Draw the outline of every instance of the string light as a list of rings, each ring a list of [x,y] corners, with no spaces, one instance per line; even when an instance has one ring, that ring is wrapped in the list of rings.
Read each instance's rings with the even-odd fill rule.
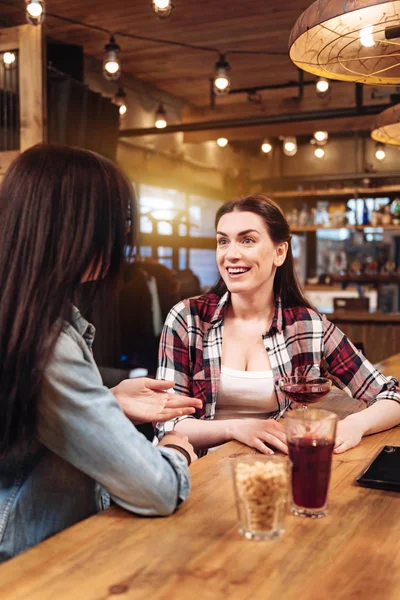
[[[261,146],[261,149],[263,153],[267,154],[272,151],[272,146],[268,140],[264,140]]]
[[[167,115],[163,105],[161,104],[160,104],[155,114],[155,127],[159,129],[164,129],[167,125]]]
[[[8,52],[10,51],[3,53],[3,60],[4,68],[7,70],[11,70],[15,68],[16,68],[16,56],[14,52]]]
[[[115,95],[114,99],[114,103],[119,107],[119,113],[121,117],[125,115],[127,111],[127,109],[126,100],[127,96],[123,88],[120,87]]]
[[[173,6],[171,1],[169,0],[153,0],[152,2],[153,8],[158,17],[163,19],[164,18],[168,18],[171,13]]]
[[[386,153],[384,149],[384,145],[382,144],[377,144],[377,146],[375,154],[376,159],[380,161],[384,160],[386,156]]]
[[[318,147],[314,149],[314,154],[317,158],[322,159],[324,157],[325,153],[325,152],[324,148]]]
[[[112,34],[108,43],[106,44],[104,49],[103,68],[103,74],[106,79],[114,81],[120,77],[121,71],[121,66],[119,56],[120,50],[120,46],[116,43],[115,38]]]
[[[373,36],[373,31],[374,27],[375,26],[371,25],[365,27],[361,29],[359,35],[360,39],[360,43],[365,47],[370,48],[368,47],[372,47],[376,44],[375,43]]]
[[[328,132],[324,131],[317,131],[315,132],[314,132],[313,136],[316,141],[320,143],[325,142],[328,140]]]
[[[230,65],[226,59],[225,55],[220,55],[219,59],[215,65],[215,70],[216,74],[214,80],[214,93],[217,95],[224,95],[228,94],[231,86],[231,82],[228,73],[231,69]]]
[[[226,147],[228,143],[228,139],[223,137],[219,138],[218,137],[217,142],[218,146],[222,148]]]
[[[25,0],[26,8],[26,18],[28,23],[36,26],[42,24],[44,20],[45,16],[45,4],[44,0]]]
[[[297,152],[297,141],[295,137],[285,137],[283,141],[283,151],[285,155],[290,156],[294,156]]]
[[[326,78],[322,77],[319,77],[316,82],[316,92],[318,96],[324,96],[328,91],[330,86],[329,82]]]

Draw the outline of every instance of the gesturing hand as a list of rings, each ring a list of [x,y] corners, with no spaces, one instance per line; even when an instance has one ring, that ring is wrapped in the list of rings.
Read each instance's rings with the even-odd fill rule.
[[[154,421],[166,421],[181,416],[193,414],[196,408],[202,408],[202,400],[179,395],[165,391],[174,387],[174,382],[144,378],[138,378],[125,380],[111,390],[126,416],[135,423],[142,423]]]
[[[251,447],[253,447],[265,454],[273,454],[273,451],[265,444],[270,444],[279,450],[287,454],[288,453],[287,440],[283,425],[272,419],[263,420],[262,419],[237,419],[232,426],[232,437],[237,440]]]

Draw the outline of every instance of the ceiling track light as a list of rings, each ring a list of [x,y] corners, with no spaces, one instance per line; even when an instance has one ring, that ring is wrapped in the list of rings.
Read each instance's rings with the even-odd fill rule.
[[[104,49],[103,68],[103,74],[105,79],[113,81],[117,80],[121,74],[121,67],[119,55],[120,51],[120,46],[116,42],[114,35],[111,35],[109,42],[105,45]]]
[[[4,69],[7,70],[11,70],[15,69],[17,65],[16,54],[13,52],[8,51],[3,54],[3,61]]]
[[[163,19],[169,17],[172,11],[173,7],[171,0],[152,0],[152,3],[153,9],[159,18]]]
[[[40,25],[44,22],[45,14],[45,4],[44,0],[25,0],[25,4],[26,18],[28,23],[35,26]]]
[[[313,135],[315,141],[319,144],[323,144],[327,142],[328,138],[328,132],[320,130],[316,131],[315,131]]]
[[[230,65],[226,59],[225,55],[220,55],[219,59],[215,65],[215,75],[213,85],[213,90],[216,95],[225,95],[229,93],[231,85],[231,81],[228,73],[231,69]]]
[[[272,147],[271,143],[267,140],[264,140],[261,146],[261,151],[265,154],[267,154],[271,152],[272,151]]]
[[[314,149],[314,155],[319,159],[320,159],[324,158],[325,154],[325,152],[324,148],[320,147],[318,147]]]
[[[297,142],[296,137],[290,136],[289,137],[285,137],[283,140],[283,151],[286,156],[294,156],[297,152]]]
[[[217,139],[217,145],[222,148],[226,147],[228,143],[228,139],[223,137]]]
[[[122,118],[126,113],[127,111],[127,105],[126,101],[127,95],[122,87],[120,87],[116,93],[114,97],[114,102],[119,108],[119,113]]]
[[[160,104],[155,114],[155,127],[158,129],[162,129],[166,127],[167,125],[167,115],[164,107],[163,104]]]
[[[323,97],[328,93],[330,86],[329,82],[326,78],[322,77],[318,77],[317,81],[316,82],[316,90],[317,96],[322,97]]]

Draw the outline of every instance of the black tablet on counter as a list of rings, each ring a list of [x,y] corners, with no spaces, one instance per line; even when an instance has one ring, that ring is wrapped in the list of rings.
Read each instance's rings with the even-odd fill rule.
[[[368,487],[400,492],[400,446],[383,446],[362,472],[356,479],[357,484]]]

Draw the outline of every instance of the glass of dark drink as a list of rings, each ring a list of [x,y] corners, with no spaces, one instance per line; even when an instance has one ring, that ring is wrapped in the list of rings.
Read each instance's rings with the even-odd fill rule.
[[[337,415],[329,411],[313,408],[298,408],[286,413],[284,422],[288,440],[289,456],[292,462],[291,481],[292,495],[291,512],[297,516],[319,518],[327,515],[327,498],[331,471],[332,455],[336,435]]]
[[[306,408],[308,404],[313,404],[319,401],[323,398],[330,392],[332,385],[331,379],[320,377],[300,376],[281,377],[277,383],[278,388],[282,391],[289,400]]]

